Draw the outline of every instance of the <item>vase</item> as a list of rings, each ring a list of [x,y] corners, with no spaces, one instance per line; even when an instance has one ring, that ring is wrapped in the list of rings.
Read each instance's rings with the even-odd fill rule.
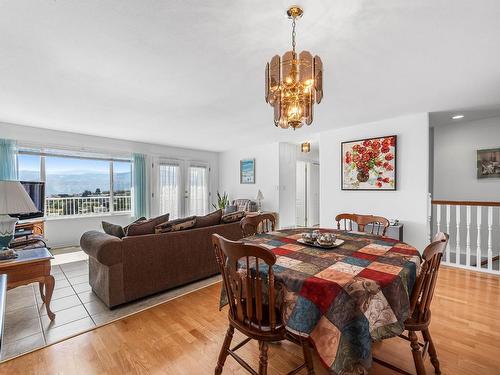
[[[364,182],[368,181],[369,177],[369,173],[365,172],[361,170],[360,170],[357,175],[357,180],[360,182]]]
[[[14,236],[15,226],[19,218],[14,218],[7,215],[0,215],[0,250],[7,249]]]

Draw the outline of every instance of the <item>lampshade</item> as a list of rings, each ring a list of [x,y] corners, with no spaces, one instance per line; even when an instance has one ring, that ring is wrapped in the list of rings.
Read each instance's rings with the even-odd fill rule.
[[[13,214],[19,214],[37,212],[38,210],[20,182],[16,181],[0,181],[0,215]]]
[[[259,188],[258,193],[256,199],[259,201],[264,199],[264,197],[260,189]]]

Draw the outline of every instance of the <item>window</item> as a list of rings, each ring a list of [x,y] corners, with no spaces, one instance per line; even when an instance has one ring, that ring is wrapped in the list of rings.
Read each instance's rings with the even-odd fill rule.
[[[181,211],[180,204],[180,169],[179,165],[173,164],[159,164],[159,214],[161,215],[166,213],[170,213],[170,218],[175,219],[179,217]]]
[[[17,158],[18,170],[18,179],[21,181],[42,181],[41,170],[41,156],[37,155],[23,154],[19,154]]]
[[[20,179],[30,181],[45,180],[45,216],[72,216],[91,215],[116,212],[131,212],[131,189],[132,183],[131,162],[126,160],[120,161],[87,157],[78,157],[62,156],[49,154],[26,152],[21,151],[18,155],[18,174]]]
[[[208,168],[204,166],[190,166],[189,169],[188,181],[189,197],[188,199],[189,215],[204,215],[207,213],[208,203]]]
[[[127,161],[113,161],[113,208],[115,212],[124,212],[131,211],[131,192],[132,182],[131,163]]]

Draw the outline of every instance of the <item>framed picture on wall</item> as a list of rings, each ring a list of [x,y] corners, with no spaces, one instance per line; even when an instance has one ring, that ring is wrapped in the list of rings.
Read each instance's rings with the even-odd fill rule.
[[[255,184],[255,159],[244,159],[240,161],[240,183],[243,184]]]
[[[491,149],[477,150],[477,179],[486,178],[500,178],[500,148],[495,149]]]
[[[374,190],[378,191],[385,190],[396,190],[397,184],[397,135],[378,137],[345,142],[341,143],[341,185],[342,190]]]

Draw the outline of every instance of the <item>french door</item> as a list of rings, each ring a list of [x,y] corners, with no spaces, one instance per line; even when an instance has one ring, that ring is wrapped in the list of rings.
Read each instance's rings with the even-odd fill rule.
[[[171,219],[195,215],[204,215],[208,212],[209,198],[209,167],[206,163],[176,160],[160,160],[157,164],[157,174],[156,192],[153,196],[153,205],[159,215],[169,213]]]

